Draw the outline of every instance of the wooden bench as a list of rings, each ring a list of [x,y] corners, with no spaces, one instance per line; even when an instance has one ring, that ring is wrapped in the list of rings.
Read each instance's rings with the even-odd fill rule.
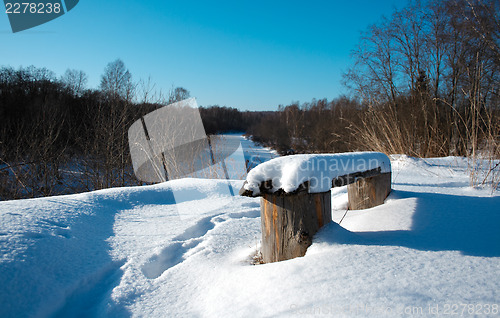
[[[296,155],[276,158],[259,165],[248,173],[246,181],[240,191],[240,195],[254,197],[261,196],[261,219],[262,239],[261,252],[264,263],[286,260],[305,255],[307,248],[311,245],[314,234],[323,226],[331,221],[331,188],[348,185],[348,201],[349,209],[366,209],[382,204],[391,190],[391,171],[390,160],[385,154],[373,152],[358,152],[356,153],[309,155]]]

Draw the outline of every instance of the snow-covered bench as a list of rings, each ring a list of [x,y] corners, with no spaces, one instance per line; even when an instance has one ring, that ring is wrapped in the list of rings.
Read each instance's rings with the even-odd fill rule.
[[[261,164],[250,171],[243,186],[240,191],[240,195],[254,197],[261,196],[262,254],[264,263],[285,260],[304,255],[307,249],[312,243],[312,236],[324,225],[331,221],[331,197],[330,188],[348,185],[349,209],[363,209],[382,204],[391,190],[391,166],[389,158],[384,153],[372,152],[351,152],[353,153],[295,155],[276,158]]]

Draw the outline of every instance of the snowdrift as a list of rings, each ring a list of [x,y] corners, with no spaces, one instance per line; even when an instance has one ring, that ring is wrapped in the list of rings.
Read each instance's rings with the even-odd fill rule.
[[[418,159],[399,156],[392,158],[393,190],[385,204],[371,209],[346,212],[347,194],[345,187],[332,190],[333,221],[317,234],[305,257],[264,265],[251,265],[250,259],[259,247],[260,231],[259,198],[227,196],[227,182],[221,180],[183,179],[152,186],[105,190],[82,194],[38,199],[0,202],[0,317],[64,317],[68,316],[111,317],[143,316],[152,317],[198,316],[203,317],[246,316],[285,317],[297,315],[329,315],[349,317],[419,315],[430,316],[437,312],[442,315],[454,308],[468,316],[470,307],[475,315],[498,312],[500,276],[500,196],[489,189],[468,188],[467,165],[462,158]],[[178,204],[192,213],[181,218],[177,211]],[[235,191],[242,186],[243,181],[230,181]]]

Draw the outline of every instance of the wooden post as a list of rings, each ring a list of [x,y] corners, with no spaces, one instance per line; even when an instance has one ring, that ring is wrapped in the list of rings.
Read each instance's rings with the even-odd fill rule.
[[[349,209],[352,210],[367,209],[384,203],[384,201],[390,192],[391,190],[391,173],[389,172],[370,177],[358,179],[356,182],[348,185],[348,201]]]
[[[261,201],[262,255],[264,263],[280,261],[294,258],[304,256],[308,247],[312,244],[312,240],[315,233],[324,225],[331,221],[331,192],[315,193],[310,194],[304,191],[294,194],[263,194]]]
[[[331,195],[330,191],[319,193],[309,193],[309,180],[302,183],[292,192],[285,192],[282,188],[276,189],[273,185],[273,179],[268,179],[260,183],[258,190],[253,185],[252,189],[247,189],[246,182],[239,191],[239,195],[252,197],[261,196],[262,261],[266,263],[280,261],[304,256],[308,248],[312,243],[313,237],[321,227],[331,221]],[[333,187],[348,186],[349,209],[364,209],[383,204],[385,199],[391,191],[391,172],[382,173],[382,165],[373,169],[356,171],[338,176],[331,180]],[[384,171],[391,170],[389,165]]]

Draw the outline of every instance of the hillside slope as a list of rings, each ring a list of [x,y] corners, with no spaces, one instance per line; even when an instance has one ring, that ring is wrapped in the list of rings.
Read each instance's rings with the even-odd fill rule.
[[[384,205],[367,210],[346,212],[347,196],[346,187],[332,190],[333,222],[325,226],[316,236],[305,257],[273,264],[251,265],[249,260],[258,248],[260,237],[259,198],[231,197],[228,193],[228,182],[223,180],[183,179],[152,186],[112,189],[74,195],[27,200],[0,202],[0,317],[64,317],[68,316],[101,317],[145,316],[150,317],[196,316],[207,317],[288,316],[293,315],[378,316],[425,315],[453,313],[478,315],[499,313],[500,259],[500,195],[488,189],[469,188],[465,162],[462,158],[419,159],[397,156],[393,158],[393,191]],[[231,184],[236,193],[243,183],[235,180]]]

